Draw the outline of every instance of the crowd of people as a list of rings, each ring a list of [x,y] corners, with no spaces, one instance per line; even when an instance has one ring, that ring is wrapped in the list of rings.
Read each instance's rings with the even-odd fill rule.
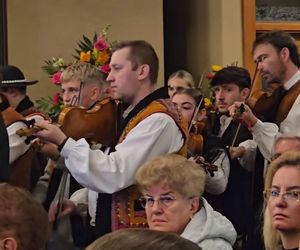
[[[0,135],[2,143],[0,150],[1,171],[0,180],[9,184],[0,184],[0,249],[113,249],[226,249],[245,250],[298,249],[300,237],[300,132],[297,125],[300,120],[300,87],[299,54],[294,38],[282,31],[271,31],[261,35],[254,41],[252,54],[258,74],[264,82],[275,87],[271,95],[272,104],[270,109],[259,113],[257,105],[262,106],[264,94],[254,103],[250,99],[254,80],[246,69],[238,66],[228,66],[217,71],[210,82],[214,100],[212,110],[206,110],[203,92],[196,88],[193,76],[185,70],[179,70],[170,75],[164,90],[156,88],[159,65],[157,54],[152,46],[146,41],[121,41],[114,45],[110,62],[110,72],[106,75],[90,63],[76,62],[66,68],[60,77],[65,117],[73,111],[85,112],[83,116],[67,118],[72,122],[58,125],[46,115],[36,109],[27,94],[27,86],[38,82],[27,80],[21,70],[14,66],[2,66],[0,72]],[[91,117],[102,117],[101,121],[92,121]],[[80,126],[80,119],[85,120],[84,126]],[[85,129],[92,126],[94,131]],[[109,111],[102,112],[107,106]]]

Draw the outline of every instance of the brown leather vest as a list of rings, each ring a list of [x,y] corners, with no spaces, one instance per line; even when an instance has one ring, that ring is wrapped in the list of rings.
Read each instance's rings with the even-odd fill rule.
[[[280,125],[280,124],[287,116],[295,101],[300,93],[300,80],[290,88],[281,101],[277,112],[276,119],[276,123],[279,127]]]

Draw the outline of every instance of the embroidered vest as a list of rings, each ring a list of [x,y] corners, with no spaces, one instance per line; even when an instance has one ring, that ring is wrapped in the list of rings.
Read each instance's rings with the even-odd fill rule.
[[[141,195],[136,185],[133,185],[125,189],[115,193],[112,196],[112,206],[111,213],[112,223],[111,227],[112,231],[117,230],[121,228],[140,227],[147,227],[146,215],[144,209],[140,205],[138,200]],[[139,123],[146,118],[151,115],[155,113],[165,113],[169,115],[173,118],[177,125],[180,129],[184,137],[184,143],[180,150],[176,153],[186,156],[187,152],[187,124],[181,119],[181,115],[176,111],[172,103],[167,99],[159,99],[150,103],[147,107],[143,109],[134,117],[129,121],[122,134],[120,138],[118,143],[121,143],[126,137],[129,132]]]

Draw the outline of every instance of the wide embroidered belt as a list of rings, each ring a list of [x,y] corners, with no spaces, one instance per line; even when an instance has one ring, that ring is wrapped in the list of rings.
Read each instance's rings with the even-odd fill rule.
[[[111,214],[112,222],[112,231],[113,231],[123,228],[125,228],[148,227],[146,218],[146,214],[143,207],[140,205],[139,200],[141,194],[135,185],[133,185],[112,195],[112,216]]]

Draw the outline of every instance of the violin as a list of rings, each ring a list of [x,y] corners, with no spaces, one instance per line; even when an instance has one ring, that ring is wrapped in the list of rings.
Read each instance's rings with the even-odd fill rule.
[[[196,163],[200,165],[204,170],[206,174],[210,174],[212,176],[210,177],[214,177],[214,172],[218,171],[218,166],[215,165],[207,162],[201,157],[196,157],[195,160]]]
[[[270,82],[269,87],[266,91],[259,91],[258,94],[254,93],[253,94],[252,98],[252,102],[249,103],[253,113],[256,116],[260,119],[264,121],[272,121],[267,117],[274,117],[277,111],[277,107],[279,104],[283,96],[282,88],[279,87],[282,85],[275,83],[271,83]],[[255,94],[256,96],[256,101],[255,98]],[[255,100],[253,103],[253,99]]]
[[[61,124],[60,128],[66,135],[76,140],[83,138],[87,139],[90,143],[95,142],[100,143],[106,145],[112,145],[116,137],[117,133],[117,122],[118,118],[117,113],[117,105],[115,101],[110,98],[105,98],[95,104],[91,109],[87,109],[82,107],[67,107],[62,110],[60,114],[58,119],[58,123]]]
[[[189,128],[188,147],[188,154],[189,156],[194,158],[195,162],[202,168],[203,168],[206,173],[206,174],[210,174],[211,177],[213,177],[215,171],[218,171],[218,166],[217,166],[212,163],[205,161],[205,159],[200,155],[203,155],[203,146],[204,142],[202,134],[203,130],[206,126],[206,124],[204,120],[198,121],[196,121],[197,114],[201,105],[201,103],[204,99],[203,95],[194,110],[193,115],[192,122],[191,120]],[[206,120],[206,116],[205,114],[205,118]]]
[[[203,141],[202,130],[204,129],[205,125],[205,123],[203,122],[196,122],[193,126],[189,134],[188,143],[188,147],[189,151],[193,152],[193,154],[198,155],[202,155],[203,149]]]
[[[67,107],[63,109],[59,115],[58,120],[61,129],[67,136],[77,140],[81,138],[85,138],[90,144],[95,143],[100,143],[109,146],[113,144],[116,138],[117,134],[118,126],[117,127],[118,119],[118,110],[117,103],[113,99],[109,98],[104,98],[96,103],[92,108],[88,109],[81,107]],[[57,226],[59,214],[61,214],[63,207],[63,203],[65,190],[67,179],[67,173],[68,172],[64,171],[61,179],[62,187],[58,199],[58,209],[55,220],[54,224],[54,228],[58,227]]]

